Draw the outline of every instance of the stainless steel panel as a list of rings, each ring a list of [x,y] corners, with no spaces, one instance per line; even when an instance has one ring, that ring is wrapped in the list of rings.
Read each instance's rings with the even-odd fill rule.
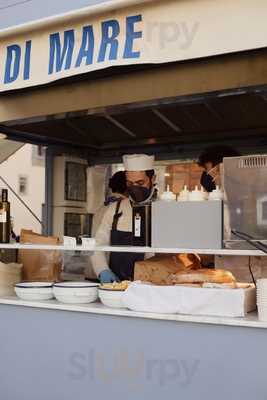
[[[223,209],[221,201],[185,202],[171,202],[159,201],[152,204],[152,247],[169,248],[207,249],[218,249],[222,248],[222,238],[223,222],[222,211]]]

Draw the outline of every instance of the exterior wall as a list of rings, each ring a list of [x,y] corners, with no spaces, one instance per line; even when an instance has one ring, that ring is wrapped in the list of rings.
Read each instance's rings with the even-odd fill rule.
[[[39,159],[32,157],[33,153],[33,146],[28,144],[24,146],[0,166],[0,174],[16,192],[19,194],[19,175],[26,176],[28,181],[27,190],[26,194],[20,196],[39,218],[41,220],[42,210],[42,204],[44,203],[45,195],[45,172],[44,163]],[[22,228],[31,229],[37,232],[41,233],[41,226],[29,212],[9,190],[9,199],[11,203],[11,214],[14,220],[14,229],[17,235]],[[4,187],[4,185],[0,180],[0,187]]]
[[[165,399],[200,400],[235,400],[266,400],[266,387],[267,329],[262,329],[176,322],[91,314],[56,310],[34,309],[1,304],[0,311],[1,324],[0,337],[0,350],[1,400],[69,400],[108,399],[143,400],[147,399],[160,400]]]
[[[186,184],[189,190],[193,190],[196,186],[200,187],[200,181],[201,175],[204,169],[200,167],[195,163],[189,162],[187,163],[180,163],[171,165],[167,167],[167,173],[169,176],[166,182],[170,185],[170,189],[177,194],[182,190]]]

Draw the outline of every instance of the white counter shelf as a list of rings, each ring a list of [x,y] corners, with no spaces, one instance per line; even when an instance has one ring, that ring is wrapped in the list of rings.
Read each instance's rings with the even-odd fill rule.
[[[74,251],[89,252],[101,251],[106,252],[123,252],[146,253],[164,253],[168,254],[185,253],[196,253],[200,254],[241,256],[267,256],[264,252],[257,250],[251,250],[229,249],[226,248],[222,249],[196,249],[174,248],[162,248],[144,247],[122,246],[93,246],[95,247],[76,245],[78,246],[55,245],[24,244],[14,243],[16,244],[0,244],[0,249],[15,249],[34,250],[38,249],[43,250]]]
[[[135,318],[150,319],[156,320],[180,322],[188,322],[202,324],[220,325],[236,327],[259,328],[267,329],[267,322],[259,321],[258,317],[256,312],[251,312],[245,317],[236,318],[224,317],[200,316],[176,314],[167,314],[153,313],[137,312],[126,309],[115,309],[106,307],[99,302],[88,304],[73,305],[60,303],[56,300],[38,301],[28,301],[22,300],[15,296],[0,297],[0,305],[7,305],[32,308],[56,310],[93,314]]]

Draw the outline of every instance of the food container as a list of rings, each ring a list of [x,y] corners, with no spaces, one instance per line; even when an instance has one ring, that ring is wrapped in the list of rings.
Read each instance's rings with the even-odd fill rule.
[[[223,194],[222,190],[220,190],[219,186],[216,186],[216,189],[209,193],[209,198],[207,198],[211,201],[214,201],[223,200]]]
[[[14,286],[18,283],[22,281],[22,264],[18,264],[14,263],[6,264],[0,262],[0,296],[11,296],[15,294],[14,290]]]
[[[244,284],[237,284],[237,288],[205,288],[199,287],[178,285],[174,286],[164,286],[156,285],[140,282],[134,282],[125,293],[123,301],[125,305],[131,310],[138,312],[145,312],[167,314],[183,314],[200,316],[237,317],[243,317],[248,313],[256,309],[256,291],[254,285]]]
[[[170,190],[169,184],[167,187],[167,191],[163,192],[160,197],[161,200],[166,201],[176,201],[176,195],[172,192]]]
[[[189,195],[190,191],[189,193],[187,186],[185,185],[183,190],[180,193],[177,200],[180,202],[187,201],[189,201]]]
[[[111,289],[99,288],[98,290],[100,299],[103,304],[104,305],[108,307],[115,308],[126,308],[126,307],[123,302],[123,298],[125,291],[123,290],[117,290]]]
[[[83,304],[95,302],[98,298],[98,289],[97,291],[99,285],[95,283],[85,282],[77,282],[65,282],[55,283],[53,286],[53,291],[54,295],[59,302],[69,304]]]
[[[51,299],[54,297],[53,292],[53,283],[45,282],[23,282],[15,285],[15,291],[17,296],[23,300],[34,301],[42,301]]]
[[[264,279],[258,279],[257,282],[257,300],[258,316],[260,321],[267,321],[267,280],[266,278]]]
[[[207,199],[205,192],[202,190],[204,189],[200,190],[198,189],[198,185],[197,187],[196,185],[195,190],[194,190],[189,193],[189,201],[203,201]]]

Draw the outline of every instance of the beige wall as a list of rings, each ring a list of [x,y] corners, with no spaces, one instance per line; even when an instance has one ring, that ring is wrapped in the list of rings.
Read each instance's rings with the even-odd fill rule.
[[[0,174],[18,194],[19,187],[19,175],[27,176],[28,180],[28,190],[26,195],[21,195],[22,198],[38,217],[41,219],[42,205],[45,198],[45,168],[41,165],[32,165],[32,145],[25,145],[0,166]],[[9,190],[9,199],[11,203],[11,214],[14,219],[14,226],[16,234],[18,234],[22,228],[32,229],[37,232],[41,232],[41,227],[40,225],[29,212],[16,198]],[[5,186],[0,181],[0,188]]]

